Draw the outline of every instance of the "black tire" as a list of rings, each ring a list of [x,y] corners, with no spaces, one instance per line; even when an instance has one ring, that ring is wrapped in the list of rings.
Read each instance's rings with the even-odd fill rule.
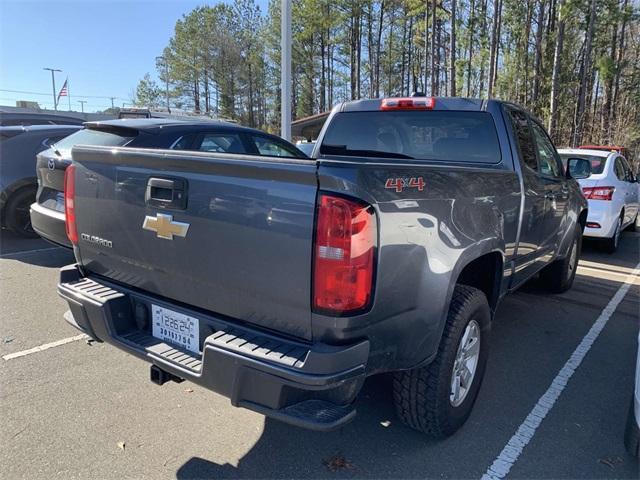
[[[38,234],[33,229],[31,225],[30,214],[30,205],[35,202],[37,189],[37,186],[28,186],[20,189],[12,195],[6,205],[5,212],[6,217],[5,224],[11,231],[20,236],[27,238],[37,238]]]
[[[634,408],[634,399],[633,396],[628,413],[625,431],[624,443],[628,453],[636,458],[640,457],[640,428],[637,423]]]
[[[483,378],[487,360],[491,315],[486,296],[480,290],[464,285],[456,285],[451,302],[446,323],[436,357],[428,366],[394,373],[393,394],[397,415],[404,424],[433,438],[444,438],[451,435],[463,425],[469,416],[476,399]],[[458,350],[468,325],[472,325],[473,320],[479,327],[479,352],[474,374],[466,390],[466,394],[458,405],[454,405],[452,383],[454,379],[454,367],[457,363]]]
[[[602,244],[602,249],[607,253],[613,254],[617,251],[619,243],[619,239],[622,231],[622,214],[617,221],[616,228],[614,232],[612,237],[610,238],[603,239]]]
[[[632,232],[636,232],[638,228],[637,225],[638,219],[638,215],[637,213],[635,218],[627,228],[628,231]]]
[[[569,251],[566,257],[556,260],[542,270],[540,274],[541,284],[552,293],[562,293],[570,289],[574,281],[580,258],[582,245],[582,233],[581,229],[577,228]]]

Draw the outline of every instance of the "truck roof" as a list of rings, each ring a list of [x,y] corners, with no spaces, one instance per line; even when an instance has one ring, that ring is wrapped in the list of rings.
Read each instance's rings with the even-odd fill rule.
[[[429,97],[435,99],[435,104],[433,110],[480,111],[486,110],[488,100],[474,98],[452,97]],[[383,98],[377,99],[367,99],[344,102],[340,107],[340,111],[345,112],[368,111],[380,111]],[[417,96],[407,98],[418,98]]]

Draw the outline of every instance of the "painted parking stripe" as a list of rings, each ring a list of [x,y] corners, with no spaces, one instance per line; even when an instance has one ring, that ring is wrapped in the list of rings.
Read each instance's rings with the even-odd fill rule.
[[[54,247],[50,247],[31,250],[27,250],[9,253],[0,255],[0,258],[11,258],[15,256],[36,253],[61,249],[63,247],[59,247],[55,246]]]
[[[483,476],[483,480],[501,479],[507,476],[523,451],[533,438],[539,426],[550,411],[573,375],[614,312],[623,299],[640,272],[640,262],[634,269],[606,306],[563,367],[556,376],[547,390],[539,400],[501,452]]]
[[[66,338],[56,341],[44,344],[30,349],[12,353],[3,356],[2,358],[6,361],[25,356],[70,343],[81,340],[90,338],[86,334],[81,334],[75,336]]]

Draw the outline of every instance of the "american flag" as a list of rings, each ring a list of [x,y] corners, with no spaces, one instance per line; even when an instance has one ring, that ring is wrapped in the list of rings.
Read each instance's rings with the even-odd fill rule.
[[[61,96],[62,97],[68,96],[68,79],[66,79],[59,93],[58,98],[58,102]]]

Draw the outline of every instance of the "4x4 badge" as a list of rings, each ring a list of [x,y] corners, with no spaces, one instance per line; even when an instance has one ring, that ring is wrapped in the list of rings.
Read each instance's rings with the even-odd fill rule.
[[[187,223],[173,221],[173,216],[159,213],[155,216],[146,216],[143,223],[142,228],[148,230],[156,232],[158,238],[173,240],[173,236],[185,237],[190,225]]]

